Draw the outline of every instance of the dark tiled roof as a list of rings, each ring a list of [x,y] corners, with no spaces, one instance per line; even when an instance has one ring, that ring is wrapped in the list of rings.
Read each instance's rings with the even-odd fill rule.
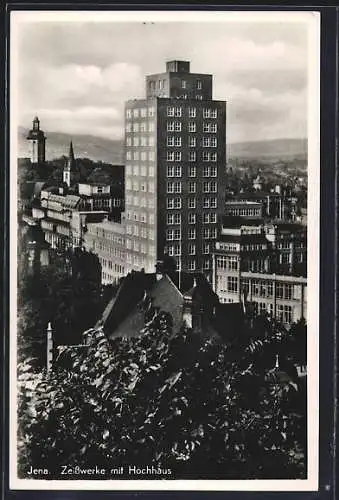
[[[148,274],[141,272],[132,272],[123,279],[115,297],[111,299],[103,313],[101,320],[105,331],[113,332],[117,327],[130,313],[135,306],[141,301],[145,294],[145,291],[149,291],[156,281],[156,274]]]

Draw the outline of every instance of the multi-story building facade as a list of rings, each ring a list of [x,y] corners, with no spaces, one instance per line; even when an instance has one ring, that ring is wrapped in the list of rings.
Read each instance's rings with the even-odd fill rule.
[[[306,269],[307,250],[306,227],[297,224],[277,223],[267,223],[263,220],[247,220],[231,217],[224,217],[220,236],[213,255],[213,287],[222,302],[239,302],[244,292],[248,299],[256,304],[259,311],[266,311],[272,316],[288,324],[306,317],[307,301],[306,292],[307,288]]]
[[[231,201],[226,201],[225,206],[225,215],[230,216],[238,216],[250,218],[261,218],[263,214],[263,204],[260,202],[251,201],[245,200],[241,201],[235,200],[229,200]]]
[[[202,270],[211,280],[212,262],[211,254],[217,238],[217,217],[224,212],[226,164],[226,101],[215,101],[212,97],[212,75],[191,73],[189,61],[171,61],[166,64],[166,72],[146,77],[146,99],[127,101],[125,109],[125,173],[126,259],[136,271],[144,268],[146,272],[154,272],[156,262],[168,254],[176,258],[178,268],[188,271]]]
[[[84,236],[84,246],[87,251],[91,251],[97,255],[101,265],[102,271],[101,284],[107,284],[116,283],[129,272],[133,268],[128,263],[126,259],[125,232],[125,225],[106,220],[99,222],[87,223],[86,228],[86,232]]]
[[[121,195],[115,196],[113,195],[111,185],[102,183],[93,182],[89,183],[78,183],[78,193],[82,200],[82,205],[85,210],[105,210],[109,212],[115,209],[122,209],[123,205],[123,198]]]

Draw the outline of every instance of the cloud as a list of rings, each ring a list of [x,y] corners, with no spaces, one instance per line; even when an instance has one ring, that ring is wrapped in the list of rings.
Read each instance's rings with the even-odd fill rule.
[[[46,129],[76,133],[90,133],[112,138],[121,136],[123,132],[123,113],[124,103],[127,99],[144,97],[144,78],[146,74],[164,71],[166,59],[177,58],[191,60],[191,72],[213,73],[214,77],[214,98],[228,101],[228,134],[233,141],[251,134],[255,140],[265,138],[267,133],[282,137],[290,137],[306,129],[307,53],[307,32],[304,23],[267,23],[263,24],[245,23],[157,23],[153,26],[140,23],[121,23],[41,22],[23,24],[20,29],[18,51],[19,60],[18,101],[20,125],[28,126],[35,112],[40,115]]]

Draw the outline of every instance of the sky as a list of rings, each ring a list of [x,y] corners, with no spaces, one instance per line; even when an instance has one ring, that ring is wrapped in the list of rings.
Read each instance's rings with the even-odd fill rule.
[[[191,72],[213,74],[213,97],[227,102],[227,142],[235,142],[282,138],[307,138],[308,36],[306,22],[287,22],[275,17],[273,22],[153,22],[115,22],[61,21],[23,22],[18,27],[17,63],[18,124],[30,128],[34,114],[39,114],[42,130],[94,135],[112,139],[123,138],[124,102],[129,99],[143,98],[145,94],[144,75],[165,71],[165,60],[178,59],[191,61]]]

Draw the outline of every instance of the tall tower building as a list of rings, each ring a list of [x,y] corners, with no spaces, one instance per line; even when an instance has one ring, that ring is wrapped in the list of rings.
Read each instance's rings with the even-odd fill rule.
[[[154,272],[155,264],[167,255],[174,257],[177,262],[177,268],[186,271],[203,271],[210,280],[212,269],[211,255],[217,236],[217,220],[224,210],[226,164],[226,102],[212,99],[212,75],[191,73],[189,61],[171,61],[166,63],[166,72],[146,77],[146,99],[128,101],[125,106],[125,199],[127,264],[135,269],[145,268],[146,272]]]
[[[45,163],[45,144],[46,138],[44,132],[40,128],[40,123],[39,119],[36,115],[33,120],[33,127],[29,132],[27,138],[30,144],[30,156],[32,164]]]
[[[70,143],[68,158],[63,170],[63,182],[67,184],[68,187],[70,187],[72,183],[74,175],[75,165],[75,160],[73,147],[72,140]]]

